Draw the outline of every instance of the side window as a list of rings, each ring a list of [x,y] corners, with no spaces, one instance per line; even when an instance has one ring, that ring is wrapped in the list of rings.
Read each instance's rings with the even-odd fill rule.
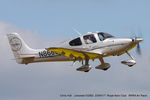
[[[104,38],[103,34],[99,33],[98,32],[98,36],[101,42],[102,40],[103,42]]]
[[[78,46],[82,45],[81,39],[79,38],[77,38],[73,40],[68,43],[72,46]]]
[[[89,44],[97,42],[93,34],[89,35],[87,35],[83,36],[84,40],[86,44]]]

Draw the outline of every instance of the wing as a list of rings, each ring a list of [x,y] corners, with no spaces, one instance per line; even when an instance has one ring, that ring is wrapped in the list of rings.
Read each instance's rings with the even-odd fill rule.
[[[67,57],[74,58],[72,59],[79,60],[85,60],[86,57],[90,57],[87,59],[91,59],[95,60],[93,59],[98,58],[102,56],[100,54],[91,52],[83,51],[76,50],[64,48],[54,47],[50,47],[52,48],[46,48],[46,50],[58,53],[58,54],[63,55]]]

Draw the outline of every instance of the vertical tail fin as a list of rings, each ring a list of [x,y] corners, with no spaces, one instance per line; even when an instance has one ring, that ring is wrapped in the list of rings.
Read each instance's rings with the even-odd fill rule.
[[[31,49],[24,41],[20,36],[18,33],[10,33],[12,34],[7,34],[7,35],[9,42],[10,45],[16,60],[16,62],[21,64],[26,63],[23,61],[25,60],[20,58],[31,58],[35,56],[37,54],[37,50]]]

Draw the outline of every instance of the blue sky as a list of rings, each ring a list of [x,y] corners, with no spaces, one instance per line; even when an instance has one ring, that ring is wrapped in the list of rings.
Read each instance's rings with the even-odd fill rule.
[[[3,0],[0,4],[0,9],[1,15],[0,17],[1,21],[13,24],[23,29],[28,29],[33,30],[41,34],[49,36],[57,36],[61,34],[71,38],[74,33],[75,32],[71,29],[74,28],[78,29],[81,33],[85,33],[89,31],[103,31],[111,33],[114,35],[119,36],[129,36],[131,35],[131,31],[137,33],[138,28],[140,27],[143,33],[147,33],[146,36],[149,32],[149,21],[148,21],[150,17],[149,8],[150,1],[148,0],[142,0],[144,1],[138,0],[21,0],[23,1],[17,0],[12,0],[14,1],[7,0]]]
[[[0,99],[5,100],[44,100],[64,100],[69,99],[82,100],[84,99],[91,100],[91,98],[62,98],[58,95],[63,94],[77,94],[96,93],[109,94],[122,93],[127,94],[132,93],[139,94],[141,93],[149,95],[145,98],[134,98],[134,99],[138,100],[145,99],[149,100],[150,92],[149,86],[150,82],[149,78],[150,74],[149,62],[150,56],[149,52],[150,48],[149,44],[150,30],[149,28],[150,24],[149,20],[150,16],[150,1],[148,0],[0,0],[0,47],[1,48],[0,53],[1,57],[0,58]],[[73,63],[64,62],[56,63],[44,63],[30,64],[26,66],[17,64],[13,59],[13,55],[8,44],[7,38],[5,38],[6,33],[18,32],[31,47],[40,48],[40,47],[44,48],[53,43],[55,44],[52,40],[60,41],[66,38],[71,38],[78,35],[71,29],[73,28],[77,29],[81,33],[100,31],[108,32],[115,36],[122,37],[130,37],[134,33],[138,35],[139,29],[143,34],[144,41],[141,43],[142,51],[143,56],[137,56],[134,49],[131,51],[132,55],[136,58],[137,63],[134,67],[130,68],[121,64],[119,61],[129,59],[126,55],[118,57],[105,58],[105,61],[110,63],[112,67],[106,72],[98,70],[93,69],[88,73],[84,73],[78,72],[74,69],[82,65],[77,63],[75,66],[69,66]],[[99,64],[98,59],[94,62],[89,62],[93,67]],[[107,100],[110,98],[105,98],[93,98],[98,100],[101,99]],[[119,98],[124,100],[133,99],[133,98]],[[111,98],[113,100],[118,98]]]

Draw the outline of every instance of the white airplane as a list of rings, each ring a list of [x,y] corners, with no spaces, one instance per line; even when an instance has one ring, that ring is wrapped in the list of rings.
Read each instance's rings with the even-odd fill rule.
[[[136,62],[132,56],[127,52],[132,49],[137,45],[137,49],[140,54],[139,42],[144,41],[142,40],[144,39],[135,37],[133,38],[118,38],[111,35],[107,33],[103,32],[88,32],[87,34],[81,35],[71,40],[61,43],[55,47],[53,47],[42,49],[31,49],[24,41],[20,36],[19,34],[15,33],[7,34],[8,40],[14,55],[17,63],[22,64],[26,64],[40,62],[47,62],[66,61],[73,61],[73,62],[77,61],[82,62],[82,66],[76,69],[78,71],[88,72],[91,68],[91,67],[89,64],[89,60],[92,60],[99,59],[101,63],[102,64],[95,67],[97,69],[106,70],[111,67],[109,63],[105,63],[103,59],[104,57],[113,56],[119,56],[125,53],[127,53],[131,59],[129,60],[125,60],[120,63],[124,64],[130,66],[130,67],[136,64]],[[85,60],[85,64],[84,62]]]

